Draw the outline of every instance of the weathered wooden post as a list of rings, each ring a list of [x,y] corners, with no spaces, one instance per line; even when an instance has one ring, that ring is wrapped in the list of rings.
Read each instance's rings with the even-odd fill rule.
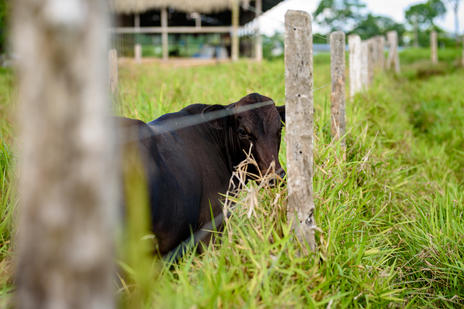
[[[113,240],[118,201],[117,196],[117,173],[114,151],[115,138],[108,95],[108,19],[105,0],[44,1],[28,0],[14,0],[12,35],[15,53],[21,58],[17,63],[19,108],[18,113],[19,127],[18,148],[18,190],[19,198],[16,242],[15,289],[15,308],[114,308],[112,281],[115,270],[113,262]]]
[[[350,96],[352,97],[358,92],[362,90],[361,67],[362,60],[361,55],[361,38],[357,35],[351,35],[348,37],[349,47],[349,65],[350,87]]]
[[[314,231],[316,226],[313,214],[314,210],[313,191],[312,187],[313,167],[313,86],[312,32],[311,17],[307,12],[290,10],[285,14],[285,56],[286,122],[287,159],[288,191],[288,217],[291,221],[296,235],[301,243],[307,243],[311,249],[315,251],[315,242]]]
[[[117,90],[118,84],[118,61],[117,50],[112,48],[109,52],[108,60],[109,66],[109,85],[112,95],[115,95]]]
[[[400,66],[398,50],[398,36],[396,31],[391,31],[387,33],[387,39],[389,47],[389,51],[387,63],[387,68],[390,69],[394,69],[396,73],[400,73]]]
[[[369,57],[369,53],[368,42],[366,41],[362,41],[361,46],[361,69],[360,67],[361,73],[361,81],[362,89],[366,91],[369,87],[369,62],[368,64]]]
[[[330,38],[331,60],[331,81],[332,85],[331,100],[331,122],[332,136],[336,139],[342,138],[345,134],[345,56],[345,33],[341,31],[331,33]],[[345,147],[344,137],[341,141],[341,147],[344,153]]]
[[[430,35],[431,53],[431,59],[433,64],[437,64],[438,63],[437,46],[437,33],[436,31],[432,31]]]

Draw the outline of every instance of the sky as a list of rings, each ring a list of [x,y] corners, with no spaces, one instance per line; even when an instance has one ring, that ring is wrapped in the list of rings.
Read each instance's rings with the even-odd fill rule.
[[[277,31],[283,32],[284,28],[284,18],[285,12],[289,9],[302,10],[313,14],[320,0],[286,0],[264,14],[263,15],[260,20],[262,32],[267,35],[271,35]],[[405,22],[404,17],[404,12],[409,6],[425,1],[411,0],[365,0],[364,3],[366,3],[369,11],[377,15],[383,15],[388,16],[399,22]],[[448,7],[448,11],[445,17],[436,20],[437,25],[450,32],[454,33],[454,14],[450,6]],[[463,33],[464,25],[464,1],[462,1],[459,11],[460,33]],[[313,27],[313,32],[326,32],[314,22]]]

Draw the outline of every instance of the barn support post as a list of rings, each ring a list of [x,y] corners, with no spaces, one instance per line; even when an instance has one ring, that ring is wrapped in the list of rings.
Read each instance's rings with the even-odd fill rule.
[[[232,25],[231,42],[232,46],[231,47],[231,53],[232,61],[237,61],[239,57],[239,40],[238,36],[239,20],[239,0],[233,0],[232,3],[232,12],[231,10],[232,18]]]
[[[162,45],[162,56],[163,60],[167,60],[169,57],[169,51],[168,30],[168,16],[167,9],[165,6],[161,11],[161,15]]]
[[[315,250],[316,246],[314,233],[316,225],[313,213],[314,207],[312,183],[313,173],[313,63],[312,27],[310,14],[302,11],[288,10],[285,16],[285,86],[286,108],[286,125],[288,192],[288,217],[291,222],[297,238],[304,245],[309,245],[311,250]]]
[[[20,58],[17,63],[18,85],[18,183],[19,198],[17,232],[15,239],[15,308],[115,308],[112,280],[115,273],[114,258],[114,237],[118,211],[117,184],[118,173],[115,157],[115,138],[108,91],[108,34],[109,18],[105,0],[76,0],[63,5],[62,0],[37,1],[33,0],[16,0],[13,4],[12,32],[13,48]]]
[[[141,61],[141,47],[138,40],[139,39],[140,25],[140,16],[137,12],[134,16],[134,27],[136,32],[135,35],[134,54],[134,58],[137,63],[140,63]]]
[[[118,61],[117,50],[115,49],[110,49],[108,56],[109,72],[109,85],[111,93],[114,97],[116,95],[118,84]]]
[[[343,153],[345,153],[345,144],[344,140],[346,120],[345,119],[345,33],[341,31],[331,33],[330,38],[331,62],[331,82],[332,86],[331,97],[331,122],[332,136],[336,139],[344,138],[340,142]]]
[[[389,51],[387,63],[387,68],[391,70],[392,68],[396,73],[400,73],[400,64],[398,50],[398,35],[396,31],[391,31],[387,33],[387,38],[389,49]]]
[[[256,23],[256,30],[255,34],[256,38],[255,44],[255,56],[257,61],[262,61],[263,56],[262,43],[261,30],[259,17],[261,16],[262,12],[262,0],[256,0],[256,13],[255,11],[256,17],[255,15]]]
[[[350,96],[353,97],[357,92],[361,91],[362,87],[361,73],[362,69],[361,62],[362,64],[361,51],[361,39],[359,35],[351,35],[348,37],[349,45],[349,67],[350,89]]]
[[[431,59],[433,64],[437,64],[438,63],[438,59],[437,48],[438,50],[437,41],[437,33],[436,31],[432,31],[430,35],[431,53]]]
[[[141,44],[137,43],[136,43],[134,47],[134,56],[136,63],[140,63],[142,58],[142,49]]]
[[[361,74],[361,84],[362,90],[367,90],[369,86],[369,81],[368,76],[369,78],[368,69],[369,65],[368,64],[368,42],[366,41],[362,41],[361,44],[361,70],[360,68]]]

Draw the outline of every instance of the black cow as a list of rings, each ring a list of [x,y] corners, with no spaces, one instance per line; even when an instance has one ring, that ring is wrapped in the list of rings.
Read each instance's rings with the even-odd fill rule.
[[[274,161],[276,173],[283,178],[285,174],[278,160],[281,137],[282,122],[285,116],[284,106],[277,107],[270,98],[254,93],[248,95],[237,102],[226,106],[197,104],[188,106],[178,112],[167,114],[147,124],[139,120],[123,119],[122,126],[126,128],[136,128],[136,143],[139,147],[147,177],[150,201],[152,229],[158,240],[159,252],[165,254],[174,248],[205,224],[211,221],[211,211],[215,217],[222,212],[220,195],[226,192],[235,167],[246,158],[246,152],[251,148],[260,170],[265,173]]]

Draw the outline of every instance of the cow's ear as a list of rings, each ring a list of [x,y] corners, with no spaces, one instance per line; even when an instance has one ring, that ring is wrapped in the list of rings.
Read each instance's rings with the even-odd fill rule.
[[[285,123],[285,105],[281,106],[278,106],[276,107],[278,111],[282,121]]]
[[[209,105],[202,110],[201,114],[209,126],[215,129],[220,130],[225,128],[227,124],[230,112],[224,107],[226,106],[218,105]]]

